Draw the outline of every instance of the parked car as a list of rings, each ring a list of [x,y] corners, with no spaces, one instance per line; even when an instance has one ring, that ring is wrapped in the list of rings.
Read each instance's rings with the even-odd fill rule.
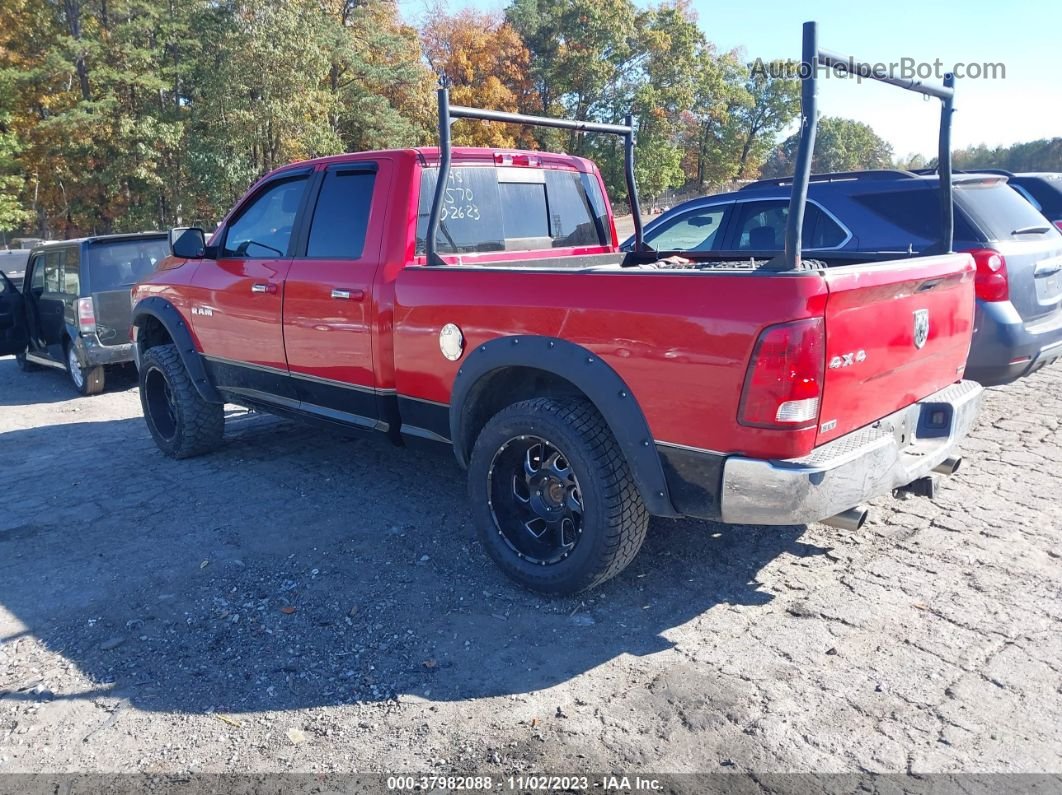
[[[1003,175],[959,174],[954,177],[955,250],[972,253],[977,267],[977,308],[974,337],[965,375],[985,385],[1004,384],[1030,373],[1062,357],[1062,234],[1009,186]],[[804,251],[819,259],[886,252],[924,254],[937,250],[940,238],[939,181],[935,175],[883,170],[824,174],[812,177],[803,227]],[[773,179],[754,182],[735,192],[690,200],[647,224],[645,240],[659,251],[749,252],[763,255],[782,250],[791,179]],[[629,250],[631,238],[622,245]]]
[[[23,278],[27,261],[28,260],[29,250],[23,249],[11,249],[9,250],[0,250],[0,272],[3,272],[15,285],[21,285]]]
[[[225,402],[321,422],[330,427],[383,433],[399,444],[429,441],[450,447],[467,474],[475,521],[483,547],[506,574],[525,586],[547,593],[573,593],[605,581],[634,559],[651,516],[694,516],[734,523],[785,525],[822,520],[854,531],[864,522],[863,500],[901,488],[925,495],[929,473],[954,471],[957,445],[974,422],[982,388],[961,378],[973,324],[974,263],[966,253],[782,273],[745,262],[714,262],[695,269],[620,254],[611,210],[598,168],[586,159],[553,153],[449,147],[450,115],[440,94],[440,148],[354,153],[286,165],[263,178],[238,202],[208,241],[200,228],[171,230],[172,256],[133,290],[133,315],[143,411],[148,431],[163,454],[180,459],[209,452],[222,444]],[[549,119],[541,123],[626,136],[627,177],[633,174],[633,128]],[[528,122],[529,117],[461,108],[461,117]]]
[[[10,299],[8,303],[12,307],[10,341],[0,353],[15,355],[22,370],[31,370],[38,366],[65,368],[75,389],[82,395],[101,393],[105,384],[105,366],[134,362],[134,353],[129,334],[131,323],[130,289],[137,280],[146,277],[169,252],[166,233],[142,233],[132,235],[112,235],[41,244],[31,249],[19,297]],[[5,278],[5,288],[12,291],[14,283]]]

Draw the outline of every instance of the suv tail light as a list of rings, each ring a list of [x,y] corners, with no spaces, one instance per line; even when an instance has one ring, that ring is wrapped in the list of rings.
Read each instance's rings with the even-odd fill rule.
[[[976,249],[968,252],[973,256],[976,265],[975,286],[975,292],[977,297],[984,301],[991,302],[1009,300],[1009,285],[1005,259],[1002,255],[997,252],[986,249]]]
[[[738,421],[747,426],[780,429],[804,429],[817,425],[825,368],[824,322],[822,318],[812,318],[768,327],[761,333],[755,346],[743,388]]]
[[[78,299],[77,304],[77,317],[79,330],[83,333],[94,333],[96,330],[96,320],[94,308],[93,298],[88,297]]]
[[[1062,231],[1062,219],[1061,219],[1054,221],[1054,225],[1061,231]]]

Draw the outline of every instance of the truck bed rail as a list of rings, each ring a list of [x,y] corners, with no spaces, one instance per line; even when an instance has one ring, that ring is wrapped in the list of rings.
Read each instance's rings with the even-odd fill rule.
[[[817,22],[804,22],[801,70],[801,129],[788,214],[784,253],[777,268],[794,270],[801,269],[802,227],[818,121],[817,108],[818,71],[820,67],[829,67],[858,77],[871,79],[942,100],[938,141],[938,167],[940,178],[941,239],[936,253],[950,253],[953,245],[954,220],[952,200],[950,134],[954,94],[954,75],[947,72],[941,86],[926,84],[920,81],[892,77],[871,65],[853,58],[818,47]]]

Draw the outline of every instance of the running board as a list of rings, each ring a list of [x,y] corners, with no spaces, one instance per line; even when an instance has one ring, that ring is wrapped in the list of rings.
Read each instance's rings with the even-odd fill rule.
[[[51,367],[62,370],[65,372],[66,368],[65,364],[56,361],[50,358],[40,356],[34,353],[27,351],[26,356],[26,360],[42,366]]]

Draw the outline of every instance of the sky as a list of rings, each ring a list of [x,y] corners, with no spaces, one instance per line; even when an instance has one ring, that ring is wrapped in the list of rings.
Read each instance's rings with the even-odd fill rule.
[[[889,63],[903,60],[931,64],[939,57],[946,72],[955,64],[964,64],[971,74],[956,81],[953,149],[982,144],[996,146],[1062,135],[1062,80],[1057,72],[1062,46],[1062,3],[1040,0],[937,2],[930,0],[892,0],[860,3],[838,0],[759,0],[750,3],[731,0],[690,0],[703,32],[721,50],[744,47],[746,61],[800,58],[802,22],[817,20],[820,47],[873,63]],[[871,81],[858,85],[851,79],[820,80],[819,103],[820,115],[840,116],[865,122],[892,145],[897,157],[916,153],[935,156],[940,102]],[[451,12],[467,6],[483,10],[502,10],[506,0],[449,0]],[[426,0],[398,0],[403,13],[412,22],[424,18]],[[985,64],[1003,64],[1002,76],[992,79],[972,77],[974,70]],[[634,0],[641,8],[649,5],[643,0]]]

